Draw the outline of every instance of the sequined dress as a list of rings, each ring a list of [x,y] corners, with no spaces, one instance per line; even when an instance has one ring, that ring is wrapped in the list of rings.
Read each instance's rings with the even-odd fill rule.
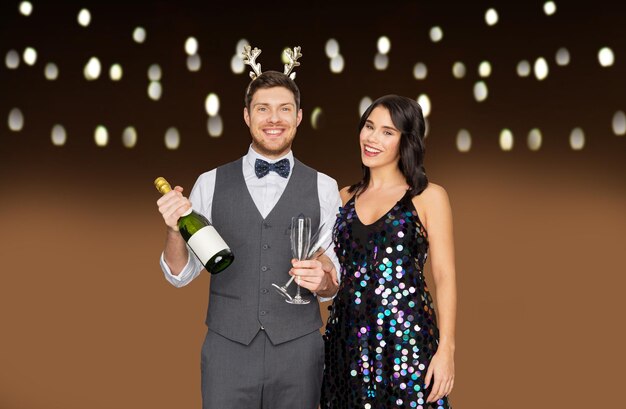
[[[425,391],[424,382],[429,363],[437,348],[439,336],[433,302],[424,278],[423,269],[428,254],[428,237],[408,192],[394,207],[373,224],[365,225],[360,221],[355,210],[355,198],[350,199],[341,209],[334,228],[335,249],[341,265],[341,282],[339,291],[331,306],[325,333],[325,366],[321,402],[321,409],[372,409],[395,408],[450,409],[447,398],[426,404],[431,385]]]

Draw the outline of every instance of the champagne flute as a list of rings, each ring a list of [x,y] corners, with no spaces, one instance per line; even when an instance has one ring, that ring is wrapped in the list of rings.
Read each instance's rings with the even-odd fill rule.
[[[292,218],[291,233],[291,246],[293,259],[304,260],[308,254],[311,241],[311,220],[309,217],[300,216]],[[297,289],[296,296],[291,299],[286,300],[288,303],[302,305],[310,303],[310,301],[301,297],[299,281],[296,279]]]
[[[331,241],[325,244],[325,242],[329,237],[331,233],[330,230],[324,231],[325,224],[323,222],[309,242],[316,243],[309,247],[309,250],[306,256],[305,260],[309,260],[317,258],[320,255],[325,252],[330,245]],[[286,298],[286,302],[292,301],[293,297],[288,293],[287,289],[294,280],[295,276],[292,276],[283,286],[273,283],[272,285],[277,291],[281,295]],[[294,258],[298,258],[295,255]],[[320,235],[323,231],[324,233]]]

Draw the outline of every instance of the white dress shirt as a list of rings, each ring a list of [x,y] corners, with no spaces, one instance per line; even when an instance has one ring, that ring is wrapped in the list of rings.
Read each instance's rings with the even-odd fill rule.
[[[258,178],[255,173],[255,162],[257,158],[262,159],[270,163],[274,163],[282,159],[287,158],[293,170],[294,158],[292,151],[280,158],[273,160],[264,157],[258,153],[250,146],[248,152],[244,157],[242,163],[242,170],[246,185],[255,204],[263,218],[267,217],[280,198],[290,179],[292,171],[286,179],[272,171],[262,178]],[[320,225],[324,222],[324,230],[331,232],[335,222],[338,210],[342,203],[338,190],[337,182],[325,174],[318,172],[317,182],[320,207]],[[195,211],[210,219],[216,180],[216,168],[199,176],[191,192],[189,198]],[[160,263],[166,279],[173,285],[177,287],[185,286],[198,276],[204,267],[198,259],[189,252],[187,263],[179,275],[173,275],[162,254]],[[323,244],[327,249],[325,253],[335,265],[338,281],[340,268],[332,243],[331,234]],[[325,301],[331,299],[319,297],[320,301]]]

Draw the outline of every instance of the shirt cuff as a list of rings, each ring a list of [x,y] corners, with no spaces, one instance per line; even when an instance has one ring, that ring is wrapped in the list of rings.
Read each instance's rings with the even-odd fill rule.
[[[191,260],[191,256],[189,253],[188,256],[187,263],[178,275],[173,275],[169,266],[164,258],[164,253],[162,253],[160,259],[160,264],[166,279],[169,282],[176,287],[181,287],[187,285],[193,278],[193,268]]]

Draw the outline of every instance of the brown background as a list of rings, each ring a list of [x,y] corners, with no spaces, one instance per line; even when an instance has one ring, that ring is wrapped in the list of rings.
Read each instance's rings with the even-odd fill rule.
[[[64,3],[53,6],[36,4],[32,17],[18,15],[16,1],[0,6],[0,53],[35,45],[39,55],[37,65],[12,71],[0,66],[0,113],[5,117],[17,105],[25,114],[25,128],[19,133],[0,126],[0,204],[2,272],[0,295],[0,409],[75,408],[199,408],[199,360],[209,284],[207,273],[182,290],[173,288],[164,279],[157,263],[165,235],[151,181],[160,174],[190,189],[199,173],[245,154],[250,137],[240,115],[246,76],[232,74],[228,65],[240,37],[263,49],[263,69],[280,68],[278,56],[283,46],[302,44],[304,56],[298,74],[305,113],[293,150],[300,159],[337,179],[342,187],[360,176],[356,130],[359,98],[394,93],[415,97],[426,91],[433,102],[426,165],[430,179],[446,187],[453,205],[459,293],[456,388],[452,396],[456,408],[581,408],[594,404],[611,406],[620,401],[625,338],[620,318],[623,312],[625,207],[624,138],[611,133],[612,113],[626,110],[625,43],[623,29],[618,28],[619,11],[612,2],[595,2],[592,10],[557,2],[558,12],[548,19],[541,10],[542,1],[520,4],[478,2],[435,6],[426,2],[398,2],[372,10],[348,6],[296,6],[292,11],[240,13],[240,5],[149,4],[109,5]],[[203,105],[207,92],[218,92],[226,131],[220,139],[208,138]],[[515,75],[517,61],[543,55],[550,62],[550,76],[543,82]],[[480,105],[471,97],[478,63],[489,58],[495,71],[487,81],[490,97]],[[157,61],[164,70],[164,97],[157,103],[146,98],[147,67]],[[347,67],[340,76],[329,73],[323,45],[329,37],[338,39]],[[198,37],[203,64],[199,74],[185,71],[184,40],[191,35]],[[378,72],[371,66],[380,34],[392,39],[389,70]],[[103,61],[103,77],[89,84],[82,76],[82,66],[92,54]],[[472,150],[464,155],[455,149],[455,136],[461,127],[473,133]],[[181,148],[173,152],[164,148],[163,134],[170,125],[181,131]],[[122,147],[120,134],[128,124],[137,127],[140,142],[133,150]],[[586,144],[582,151],[572,151],[568,144],[569,131],[578,125],[585,130]],[[50,128],[61,122],[68,132],[68,143],[61,149],[50,144]],[[615,66],[602,69],[597,62],[597,49],[608,44],[616,54]],[[98,123],[106,125],[112,138],[108,147],[98,148],[93,142],[93,130]],[[505,153],[497,146],[500,129],[509,127],[515,136],[514,150]],[[526,148],[525,135],[538,126],[545,137],[538,153]],[[570,67],[556,67],[552,55],[563,45],[573,54]],[[56,82],[47,82],[41,73],[47,60],[59,64],[61,75]],[[74,22],[79,9],[87,6],[93,14],[92,25],[85,30]],[[420,60],[428,64],[429,76],[424,82],[412,79],[412,66]],[[492,5],[499,9],[500,23],[490,29],[484,24],[484,11]],[[148,41],[140,47],[129,39],[135,25],[147,27]],[[325,110],[321,129],[313,130],[308,116],[316,105]],[[117,84],[106,77],[111,63],[121,62],[125,77]],[[453,61],[465,61],[469,75],[458,81],[450,75]],[[435,45],[428,40],[428,28],[438,24],[444,28],[444,41]],[[281,27],[268,29],[268,21]]]

